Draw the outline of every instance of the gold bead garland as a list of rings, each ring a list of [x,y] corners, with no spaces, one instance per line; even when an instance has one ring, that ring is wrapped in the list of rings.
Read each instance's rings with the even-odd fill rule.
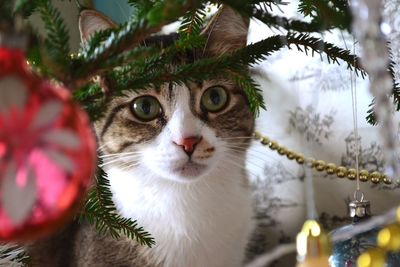
[[[295,160],[299,164],[305,164],[309,167],[314,169],[320,172],[324,172],[329,175],[335,175],[340,178],[346,177],[350,180],[355,180],[357,177],[357,173],[356,169],[352,168],[347,168],[343,166],[338,166],[333,163],[327,163],[322,160],[318,160],[310,157],[306,159],[303,154],[298,153],[278,144],[276,141],[273,141],[257,132],[255,132],[254,137],[261,142],[262,145],[267,146],[272,150],[277,151],[280,155],[285,156],[290,160]],[[359,177],[360,181],[365,182],[370,181],[375,184],[383,183],[389,185],[393,183],[392,179],[389,178],[385,175],[377,171],[370,172],[364,169],[359,172]]]

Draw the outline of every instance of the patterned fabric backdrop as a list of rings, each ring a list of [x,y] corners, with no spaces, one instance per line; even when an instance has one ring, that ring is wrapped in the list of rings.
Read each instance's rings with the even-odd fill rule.
[[[355,154],[356,150],[353,124],[350,73],[345,64],[337,65],[329,64],[317,55],[311,58],[294,50],[283,51],[269,58],[257,71],[263,73],[257,75],[264,91],[267,111],[262,113],[257,122],[257,130],[288,148],[319,159],[339,165],[355,167]],[[302,167],[255,142],[249,153],[247,166],[251,173],[256,211],[257,231],[249,251],[250,255],[261,253],[281,243],[293,242],[306,217],[304,185],[305,172]],[[357,183],[348,180],[313,172],[317,211],[322,223],[329,230],[349,223],[346,204],[352,197]],[[356,84],[357,89],[358,123],[360,139],[360,169],[384,171],[383,156],[377,127],[367,124],[365,118],[372,99],[367,87],[367,81],[359,78]],[[400,183],[392,186],[368,184],[360,184],[366,198],[371,201],[372,211],[375,215],[382,213],[400,202]],[[399,62],[400,52],[400,18],[396,14],[400,1],[392,0],[385,4],[385,18],[392,27],[391,40],[395,62]],[[332,42],[344,48],[352,49],[353,37],[336,32],[322,37],[327,41]],[[257,22],[251,23],[250,41],[259,40],[272,32]],[[295,257],[293,255],[283,262],[278,262],[276,267],[295,266]],[[284,10],[286,15],[297,17],[296,13],[291,5]],[[261,32],[267,34],[260,37]]]

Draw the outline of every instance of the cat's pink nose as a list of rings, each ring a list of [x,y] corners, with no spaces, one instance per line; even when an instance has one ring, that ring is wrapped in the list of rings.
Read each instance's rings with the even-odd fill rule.
[[[197,144],[201,141],[202,137],[200,136],[193,136],[189,137],[183,138],[176,142],[174,141],[175,144],[179,146],[181,146],[188,156],[190,156],[192,155]]]

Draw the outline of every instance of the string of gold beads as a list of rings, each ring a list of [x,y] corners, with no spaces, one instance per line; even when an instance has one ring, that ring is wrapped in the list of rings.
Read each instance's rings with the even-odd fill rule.
[[[303,154],[293,151],[266,137],[255,131],[254,135],[255,139],[259,140],[261,144],[268,147],[272,150],[277,151],[278,154],[285,156],[290,160],[294,160],[299,164],[306,164],[307,166],[320,172],[324,172],[329,175],[335,175],[340,178],[347,178],[350,180],[355,180],[357,177],[357,173],[356,169],[352,168],[348,168],[343,166],[337,166],[336,164],[327,162],[309,157],[305,157]],[[393,180],[385,175],[377,171],[369,171],[364,169],[359,171],[359,180],[363,182],[367,182],[369,181],[375,184],[383,183],[389,185],[393,183]]]

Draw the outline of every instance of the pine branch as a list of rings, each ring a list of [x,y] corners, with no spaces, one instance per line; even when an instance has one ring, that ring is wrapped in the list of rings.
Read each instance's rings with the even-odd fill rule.
[[[169,66],[181,55],[183,55],[189,51],[201,48],[203,48],[205,43],[205,37],[198,35],[192,35],[185,38],[176,40],[173,44],[158,51],[158,53],[155,53],[147,57],[142,58],[133,62],[114,72],[116,76],[126,82],[131,78],[137,76],[141,76],[152,71],[156,69],[163,69],[167,66]]]
[[[271,9],[271,2],[257,1],[250,2],[244,1],[226,0],[222,0],[223,3],[230,6],[242,15],[242,16],[255,18],[259,20],[269,27],[274,28],[282,28],[288,31],[311,32],[318,32],[324,30],[319,24],[315,23],[310,23],[298,20],[288,18],[271,14],[265,7],[267,5],[268,9]]]
[[[36,8],[36,4],[34,1],[28,0],[17,0],[16,2],[15,0],[14,11],[17,14],[19,14],[26,18],[32,15],[33,11],[34,13]],[[13,1],[9,1],[7,2],[11,2]]]
[[[51,70],[51,74],[56,77],[60,80],[66,80],[69,75],[69,64],[70,62],[69,57],[70,53],[69,40],[69,33],[66,28],[64,21],[61,17],[60,13],[52,4],[50,0],[37,0],[36,3],[36,8],[39,12],[44,23],[47,33],[47,37],[45,43],[47,49],[46,53],[47,59],[46,66],[47,64],[47,69]]]
[[[320,25],[326,29],[338,28],[344,30],[348,30],[350,33],[352,15],[349,8],[347,0],[299,0],[298,11],[304,15],[312,18],[312,23]]]
[[[78,90],[74,91],[73,96],[74,100],[78,102],[88,114],[91,122],[95,122],[102,117],[106,109],[107,105],[107,100],[110,100],[105,94],[99,83],[89,83],[83,87]]]
[[[250,2],[255,5],[258,5],[265,10],[268,10],[273,11],[273,7],[277,7],[279,10],[281,5],[287,5],[291,2],[279,0],[266,0],[268,1],[263,0],[259,1],[258,0],[254,0]]]
[[[254,10],[249,14],[253,17],[259,20],[268,26],[274,28],[282,28],[289,31],[308,32],[319,32],[325,30],[320,24],[313,22],[310,23],[298,20],[285,18],[285,17],[273,15],[271,13],[258,9],[256,10]]]
[[[139,45],[143,40],[151,34],[159,31],[162,26],[174,21],[180,16],[184,14],[188,11],[198,7],[201,3],[201,1],[193,0],[166,0],[161,2],[157,2],[151,10],[147,13],[146,18],[141,18],[137,21],[129,21],[125,25],[115,32],[112,32],[105,42],[100,43],[93,42],[83,54],[83,63],[71,70],[72,74],[71,79],[67,83],[70,87],[75,89],[86,82],[92,77],[99,74],[104,70],[97,67],[104,61],[127,50]],[[114,66],[109,66],[109,68],[116,67]]]
[[[194,35],[198,35],[200,34],[203,27],[204,19],[206,15],[205,6],[203,3],[200,7],[194,10],[189,10],[183,18],[179,30],[180,35],[181,39],[188,38],[186,37]]]
[[[137,221],[133,221],[129,219],[124,218],[117,214],[117,211],[112,200],[112,194],[110,190],[110,184],[104,171],[100,167],[97,177],[96,175],[95,184],[89,194],[89,196],[80,219],[86,219],[90,224],[94,224],[97,230],[101,233],[108,233],[115,238],[120,238],[122,234],[130,238],[135,240],[142,245],[146,245],[150,247],[155,244],[154,239],[141,227],[139,227]]]
[[[359,71],[363,79],[366,75],[366,73],[363,69],[360,64],[360,60],[357,56],[350,54],[350,51],[343,49],[338,47],[333,44],[326,42],[318,38],[305,34],[289,34],[285,37],[288,45],[294,45],[299,51],[304,52],[307,56],[310,48],[312,56],[315,53],[321,54],[323,53],[327,56],[328,63],[333,63],[340,64],[338,60],[339,58],[347,63],[347,68],[355,71],[356,75],[359,75]]]
[[[259,84],[258,84],[248,75],[240,75],[236,73],[233,76],[235,79],[236,84],[245,91],[248,101],[249,101],[250,109],[255,116],[259,116],[260,108],[265,109],[266,109],[264,101],[262,94],[262,89],[261,89]]]
[[[302,34],[289,34],[287,35],[278,35],[267,38],[259,42],[252,44],[229,55],[225,55],[214,58],[210,58],[202,59],[191,64],[186,64],[172,69],[166,68],[162,68],[158,65],[148,69],[144,72],[133,73],[128,79],[120,79],[123,81],[117,86],[119,91],[130,90],[137,90],[145,88],[149,85],[157,86],[167,82],[183,83],[192,80],[212,79],[218,76],[230,75],[230,73],[242,73],[250,65],[256,64],[264,60],[273,53],[285,47],[291,48],[290,45],[294,45],[299,51],[306,53],[316,53],[320,54],[324,53],[329,62],[339,64],[339,59],[344,60],[350,69],[355,70],[358,75],[359,71],[364,78],[365,72],[360,68],[358,58],[352,55],[346,50],[337,47],[332,44],[323,41],[317,38]],[[264,107],[261,101],[261,95],[254,94],[249,100],[253,111],[257,114],[259,109]],[[241,83],[247,82],[245,87],[250,88],[255,86],[248,80],[242,79]],[[251,92],[257,93],[257,90],[251,90]]]

